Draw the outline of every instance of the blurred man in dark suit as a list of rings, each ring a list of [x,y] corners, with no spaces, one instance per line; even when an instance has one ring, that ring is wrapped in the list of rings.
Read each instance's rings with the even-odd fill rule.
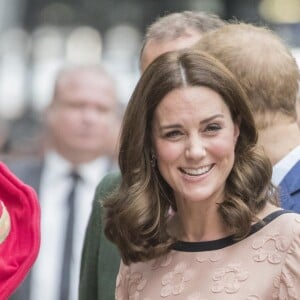
[[[46,130],[46,151],[43,160],[31,160],[19,161],[9,164],[10,169],[21,179],[36,189],[39,195],[42,213],[42,237],[40,254],[32,271],[23,284],[11,299],[15,300],[55,300],[59,299],[74,300],[78,298],[78,288],[81,252],[86,225],[90,214],[94,191],[99,180],[114,167],[113,154],[108,152],[111,148],[112,135],[117,139],[115,125],[118,121],[118,105],[114,83],[109,75],[100,66],[75,66],[61,70],[57,77],[52,101],[46,110],[44,118]]]

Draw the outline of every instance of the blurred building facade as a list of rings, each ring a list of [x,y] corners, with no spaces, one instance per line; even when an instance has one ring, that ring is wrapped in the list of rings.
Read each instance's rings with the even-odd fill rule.
[[[117,81],[120,100],[126,105],[139,75],[138,57],[143,35],[146,27],[158,17],[171,12],[186,10],[202,10],[214,13],[225,19],[236,19],[268,26],[273,29],[294,49],[294,53],[299,53],[300,43],[300,0],[185,0],[63,0],[59,1],[45,0],[0,0],[0,119],[11,125],[6,128],[6,135],[10,140],[6,145],[6,151],[14,151],[23,155],[38,151],[42,129],[37,130],[42,113],[50,98],[56,72],[65,63],[103,63]]]

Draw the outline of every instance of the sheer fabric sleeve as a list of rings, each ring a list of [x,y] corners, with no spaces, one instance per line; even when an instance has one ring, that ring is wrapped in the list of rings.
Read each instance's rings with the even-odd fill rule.
[[[293,236],[294,236],[287,254],[285,262],[283,266],[282,271],[280,275],[274,283],[275,291],[275,295],[273,295],[275,299],[279,299],[298,300],[300,299],[300,216],[295,219],[293,231]]]

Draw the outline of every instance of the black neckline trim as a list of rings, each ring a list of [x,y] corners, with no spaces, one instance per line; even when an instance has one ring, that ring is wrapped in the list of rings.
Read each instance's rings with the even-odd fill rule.
[[[197,242],[193,242],[177,241],[172,247],[173,250],[185,252],[197,252],[215,250],[221,249],[234,244],[238,242],[238,241],[234,239],[233,235],[220,239],[211,241]],[[284,210],[278,210],[268,215],[261,221],[257,223],[252,225],[249,233],[246,238],[255,233],[264,227],[272,221],[278,217],[283,214],[290,213],[295,213],[294,211]]]

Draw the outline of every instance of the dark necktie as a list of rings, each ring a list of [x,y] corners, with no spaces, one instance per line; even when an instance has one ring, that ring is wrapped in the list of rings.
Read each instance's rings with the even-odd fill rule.
[[[68,211],[69,209],[68,215],[66,232],[63,261],[61,277],[60,300],[69,300],[70,284],[70,278],[72,254],[73,236],[74,223],[75,209],[75,195],[76,187],[80,178],[80,177],[76,172],[72,172],[70,175],[72,182],[67,201],[68,205]]]

